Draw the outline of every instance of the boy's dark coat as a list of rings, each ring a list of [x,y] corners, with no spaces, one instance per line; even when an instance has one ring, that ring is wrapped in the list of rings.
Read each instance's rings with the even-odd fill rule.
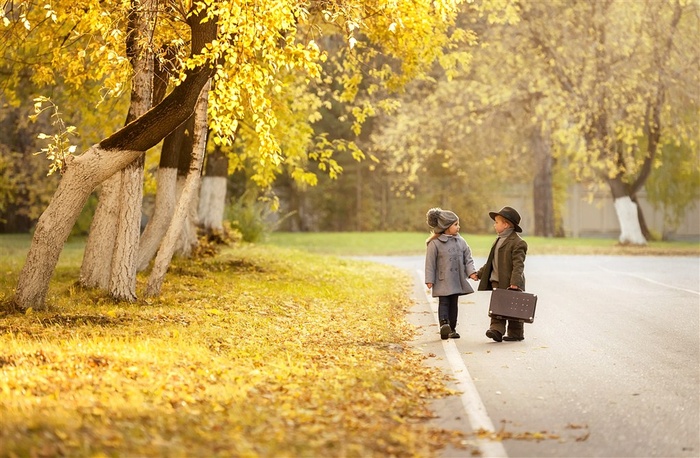
[[[526,242],[520,237],[518,233],[513,232],[504,240],[498,252],[499,256],[498,259],[499,275],[498,282],[500,288],[507,288],[511,285],[517,285],[520,289],[525,290],[524,264],[528,246]],[[490,278],[492,269],[495,247],[498,240],[495,241],[491,249],[487,261],[478,273],[480,280],[478,290],[492,290]]]

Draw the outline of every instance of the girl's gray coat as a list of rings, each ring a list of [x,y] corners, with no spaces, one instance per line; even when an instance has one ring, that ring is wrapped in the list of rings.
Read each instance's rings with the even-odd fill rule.
[[[433,297],[453,295],[455,294],[462,295],[473,293],[474,291],[467,279],[471,274],[476,272],[470,248],[466,242],[460,235],[450,236],[442,234],[428,243],[425,262],[425,283],[433,283],[432,293]]]

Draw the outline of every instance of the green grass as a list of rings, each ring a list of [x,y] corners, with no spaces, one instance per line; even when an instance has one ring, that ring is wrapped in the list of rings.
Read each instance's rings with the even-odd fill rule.
[[[298,233],[276,232],[268,235],[265,243],[273,245],[299,249],[314,253],[341,255],[421,255],[425,253],[425,241],[429,234],[417,232],[348,232],[326,233]],[[594,254],[627,255],[700,255],[700,242],[651,242],[645,247],[621,246],[615,239],[591,238],[551,238],[524,236],[529,246],[528,254]],[[463,233],[475,256],[487,256],[496,235],[475,235]]]

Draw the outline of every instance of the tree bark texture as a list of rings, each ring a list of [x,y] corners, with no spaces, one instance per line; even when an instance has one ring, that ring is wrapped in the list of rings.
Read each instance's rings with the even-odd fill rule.
[[[228,157],[223,153],[219,147],[217,147],[206,155],[205,170],[202,180],[200,191],[198,207],[198,219],[200,228],[204,230],[207,234],[219,233],[223,233],[223,221],[227,191],[228,163]]]
[[[553,237],[555,232],[554,215],[552,167],[553,161],[549,136],[542,132],[538,126],[533,129],[532,146],[534,152],[536,172],[533,184],[533,203],[535,215],[535,236]]]
[[[202,177],[198,206],[198,218],[199,226],[208,234],[219,234],[223,232],[223,220],[225,209],[225,203],[227,192],[227,178],[224,176],[206,175]]]
[[[169,228],[162,242],[155,260],[153,268],[149,276],[145,294],[150,297],[159,295],[170,263],[175,251],[175,246],[182,230],[186,218],[191,208],[192,201],[196,196],[199,187],[201,171],[206,143],[208,94],[210,85],[206,84],[202,90],[195,109],[194,146],[192,150],[192,159],[188,175]]]
[[[154,211],[140,239],[137,264],[137,270],[142,271],[147,269],[149,264],[156,254],[161,241],[169,226],[175,210],[176,200],[177,169],[159,167],[157,175],[157,188]]]
[[[117,227],[114,223],[117,218],[119,207],[118,201],[120,194],[122,174],[116,173],[103,183],[98,195],[99,200],[91,224],[84,252],[79,278],[79,283],[85,287],[107,289],[109,284],[110,267],[112,263],[112,256],[117,235]]]
[[[120,172],[122,176],[118,217],[116,221],[117,233],[110,273],[109,293],[115,300],[136,301],[136,262],[140,231],[141,212],[143,193],[144,160],[142,155]],[[127,124],[145,113],[152,107],[153,100],[154,67],[153,50],[147,46],[155,24],[157,0],[132,0],[132,9],[129,18],[129,29],[127,43],[127,50],[134,73],[132,84],[130,109],[127,118]]]
[[[81,156],[68,158],[66,170],[53,197],[47,208],[39,218],[25,264],[20,274],[14,300],[15,304],[22,309],[32,307],[39,309],[44,309],[50,280],[64,244],[88,197],[98,185],[141,155],[142,151],[105,151],[96,145],[90,148]]]
[[[183,221],[178,240],[176,241],[174,254],[184,258],[191,258],[192,254],[199,244],[197,227],[198,225],[198,215],[197,211],[198,207],[199,190],[201,187],[201,175],[197,183],[197,189],[194,195],[190,200],[186,215]],[[188,184],[188,177],[178,176],[178,191],[177,193],[179,202]]]
[[[180,154],[191,154],[192,150],[182,150],[187,128],[193,123],[193,115],[188,120],[180,125],[164,139],[161,151],[157,180],[157,185],[154,212],[141,237],[137,265],[139,271],[145,270],[158,251],[158,248],[170,225],[178,198],[177,187],[178,163]]]
[[[206,145],[205,143],[202,147],[200,163],[197,167],[196,149],[200,146],[196,143],[196,139],[202,139],[206,140],[208,131],[206,121],[202,124],[196,124],[195,115],[188,120],[188,122],[183,140],[182,151],[178,157],[177,200],[179,203],[192,171],[192,167],[196,166],[199,171],[200,177],[197,183],[197,191],[189,201],[189,207],[186,213],[185,219],[181,221],[182,227],[179,233],[179,237],[175,245],[175,253],[186,258],[190,257],[194,248],[198,245],[197,230],[197,216],[198,192],[201,182],[201,172],[203,164]],[[199,129],[205,129],[201,133]]]
[[[119,213],[116,221],[117,233],[111,267],[109,289],[110,296],[115,299],[132,302],[136,300],[136,265],[139,242],[141,214],[143,195],[143,182],[144,168],[143,155],[121,171],[122,179],[122,185],[120,191]]]
[[[140,117],[91,148],[80,156],[70,157],[67,161],[67,167],[56,192],[38,222],[26,260],[20,275],[13,302],[20,308],[44,309],[50,280],[65,242],[87,199],[97,186],[142,155],[144,151],[155,145],[190,116],[203,88],[213,71],[212,66],[201,66],[188,71],[186,79],[178,86],[159,104]],[[199,50],[216,37],[216,21],[212,20],[202,23],[200,15],[189,17],[188,23],[192,31],[192,49]]]

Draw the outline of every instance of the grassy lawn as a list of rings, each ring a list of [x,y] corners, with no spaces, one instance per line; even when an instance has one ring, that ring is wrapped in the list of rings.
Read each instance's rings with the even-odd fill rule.
[[[407,293],[411,285],[404,274],[384,266],[323,256],[274,246],[248,245],[226,248],[219,256],[193,262],[174,261],[160,297],[131,304],[116,304],[101,292],[84,290],[75,285],[82,256],[82,242],[67,244],[50,287],[48,311],[9,312],[6,306],[15,285],[29,241],[28,237],[0,237],[0,302],[5,306],[0,313],[0,456],[246,456],[250,457],[345,456],[350,457],[435,456],[439,447],[449,442],[458,446],[464,439],[454,432],[430,427],[429,400],[448,395],[444,375],[423,365],[424,356],[406,345],[414,331],[403,315],[412,304]],[[146,280],[139,276],[139,290]]]
[[[373,232],[301,233],[276,232],[268,235],[266,243],[278,246],[301,249],[308,252],[338,255],[423,255],[425,251],[425,243],[428,233],[412,232]],[[529,246],[528,254],[597,254],[620,255],[700,255],[700,242],[651,242],[645,247],[620,246],[616,239],[586,238],[551,238],[524,236]],[[463,233],[475,256],[487,256],[491,246],[495,239],[496,235],[475,235]]]

